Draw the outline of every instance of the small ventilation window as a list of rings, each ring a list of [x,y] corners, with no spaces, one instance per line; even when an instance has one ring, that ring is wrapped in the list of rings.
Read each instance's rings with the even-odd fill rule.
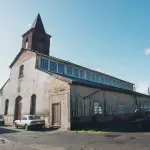
[[[24,69],[24,65],[21,65],[19,71],[19,77],[22,77],[23,75]]]

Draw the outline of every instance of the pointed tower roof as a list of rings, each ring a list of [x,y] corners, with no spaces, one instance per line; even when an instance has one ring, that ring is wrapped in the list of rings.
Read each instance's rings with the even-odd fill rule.
[[[44,26],[40,15],[39,12],[33,23],[31,27],[32,28],[34,28],[38,30],[38,31],[45,32]]]

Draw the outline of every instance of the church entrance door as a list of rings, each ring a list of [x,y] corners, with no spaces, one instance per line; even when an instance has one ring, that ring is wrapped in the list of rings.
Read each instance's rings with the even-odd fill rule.
[[[15,107],[14,120],[21,120],[22,104],[22,98],[23,97],[19,96],[16,98]]]
[[[60,127],[61,123],[61,107],[60,103],[54,103],[56,104],[52,104],[52,125],[55,126]]]

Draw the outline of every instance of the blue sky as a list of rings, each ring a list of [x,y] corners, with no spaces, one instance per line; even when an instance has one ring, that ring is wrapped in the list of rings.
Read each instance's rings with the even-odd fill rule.
[[[28,30],[33,21],[37,15],[38,11],[40,13],[47,33],[52,34],[51,47],[51,55],[88,67],[92,69],[97,69],[113,76],[135,83],[138,91],[145,93],[147,92],[147,88],[150,83],[150,8],[150,1],[148,0],[107,0],[73,0],[57,0],[53,1],[51,0],[43,1],[39,0],[33,1],[28,0],[24,1],[16,0],[11,1],[7,0],[0,0],[0,66],[1,70],[0,81],[0,86],[2,86],[9,76],[10,71],[8,67],[20,50],[22,40],[21,35]]]

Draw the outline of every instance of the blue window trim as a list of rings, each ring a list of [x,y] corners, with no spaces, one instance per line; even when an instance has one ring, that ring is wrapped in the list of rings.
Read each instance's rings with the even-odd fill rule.
[[[44,70],[48,71],[49,67],[48,69],[49,60],[42,58],[40,60],[40,69],[43,70]]]
[[[67,73],[66,71],[67,75],[72,76],[73,76],[73,67],[68,65],[67,66]],[[68,68],[72,69],[71,70],[71,74],[69,73],[68,72]]]
[[[49,61],[50,68],[49,66],[50,71],[55,72],[59,72],[57,71],[58,66],[57,62],[56,62],[52,60]],[[56,67],[55,65],[56,69],[56,70],[52,70],[51,65],[51,63],[56,63]]]
[[[96,79],[96,74],[92,74],[92,80],[93,82],[97,82]]]
[[[73,76],[79,78],[80,78],[80,70],[77,68],[73,68]],[[78,75],[75,75],[75,71],[78,71]]]
[[[80,77],[81,79],[85,79],[85,73],[87,72],[85,70],[80,70]],[[82,74],[83,73],[83,77],[81,77]],[[81,72],[82,72],[82,73]],[[84,72],[84,73],[83,72]]]
[[[86,72],[86,79],[90,81],[92,80],[92,76],[91,72],[87,71]],[[89,77],[88,75],[89,73]]]
[[[58,73],[63,74],[65,74],[65,64],[61,63],[57,63],[58,71]],[[60,66],[58,65],[62,65],[63,67],[63,71],[61,71],[63,72],[59,71],[59,68]]]

